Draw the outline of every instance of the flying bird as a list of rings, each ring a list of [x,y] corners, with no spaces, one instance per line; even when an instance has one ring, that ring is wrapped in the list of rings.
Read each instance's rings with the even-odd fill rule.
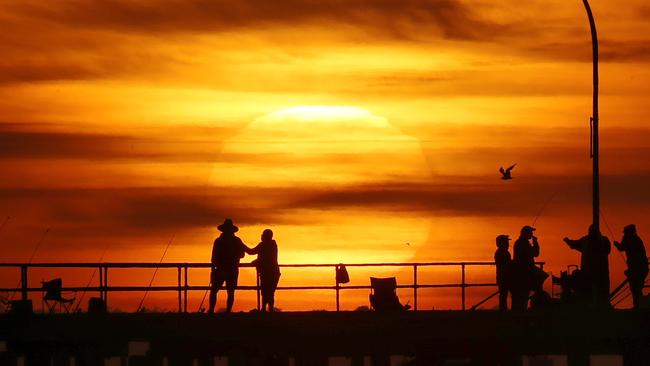
[[[518,164],[516,163],[504,170],[503,166],[502,168],[501,166],[499,170],[502,175],[501,179],[504,180],[508,180],[512,179],[511,170]]]

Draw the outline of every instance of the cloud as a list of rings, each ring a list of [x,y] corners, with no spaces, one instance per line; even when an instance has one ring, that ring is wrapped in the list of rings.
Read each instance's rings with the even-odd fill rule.
[[[605,62],[650,62],[650,40],[637,40],[601,39],[599,42],[599,51],[600,61]],[[564,60],[580,62],[591,62],[592,56],[591,44],[589,38],[585,38],[584,41],[547,42],[533,46],[528,45],[522,47],[522,51],[529,52],[537,57],[554,60]]]
[[[16,215],[15,211],[29,214],[39,222],[57,222],[64,227],[76,227],[82,230],[111,230],[127,233],[156,230],[186,229],[209,226],[225,217],[232,217],[242,224],[258,224],[303,223],[306,219],[299,214],[300,210],[341,210],[354,209],[375,210],[409,214],[418,213],[433,216],[513,216],[530,214],[532,206],[540,204],[555,192],[564,206],[590,204],[590,176],[577,176],[519,178],[511,184],[498,181],[495,177],[445,177],[444,182],[399,183],[389,182],[337,187],[328,186],[310,187],[255,187],[251,188],[233,187],[161,187],[93,189],[0,189],[0,198],[9,215]],[[622,205],[638,206],[650,204],[650,196],[646,188],[650,182],[650,174],[619,176],[602,176],[603,200]]]
[[[143,188],[76,189],[0,189],[0,199],[9,215],[37,222],[46,222],[53,227],[76,229],[78,235],[90,235],[94,231],[120,233],[124,235],[147,232],[154,230],[178,230],[209,226],[226,217],[236,218],[238,222],[246,224],[265,222],[278,223],[282,219],[265,213],[265,208],[273,202],[275,194],[256,194],[248,190],[234,189],[211,189],[204,187],[187,187],[169,188],[147,187]]]
[[[38,2],[12,4],[8,9],[15,14],[42,21],[69,25],[76,28],[142,33],[187,33],[238,30],[247,30],[272,26],[294,27],[309,24],[337,24],[368,28],[373,31],[401,38],[409,37],[409,33],[420,33],[422,28],[435,29],[441,37],[451,39],[482,39],[494,36],[504,29],[502,25],[483,19],[472,11],[470,6],[459,0],[409,0],[397,2],[389,0],[361,0],[357,1],[331,0],[307,1],[291,0],[275,2],[261,0],[243,1],[170,0],[153,3],[141,1],[105,0],[91,2],[72,0],[58,2],[54,5]]]
[[[102,134],[78,132],[61,132],[47,131],[43,126],[36,124],[22,124],[0,123],[0,159],[67,159],[116,161],[125,160],[138,160],[180,162],[212,162],[229,158],[219,154],[220,145],[223,140],[235,132],[237,128],[226,128],[191,126],[160,128],[155,131],[140,131],[137,135],[117,134]]]

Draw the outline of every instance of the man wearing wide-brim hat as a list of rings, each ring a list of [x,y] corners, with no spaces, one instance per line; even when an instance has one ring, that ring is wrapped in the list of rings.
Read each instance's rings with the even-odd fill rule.
[[[225,282],[227,291],[227,302],[226,311],[231,313],[234,302],[234,296],[237,285],[240,260],[249,249],[235,233],[239,230],[233,223],[232,219],[226,219],[223,224],[219,225],[218,229],[221,233],[219,237],[214,241],[211,261],[212,265],[211,278],[211,288],[210,292],[208,313],[213,313],[216,303],[218,291]]]

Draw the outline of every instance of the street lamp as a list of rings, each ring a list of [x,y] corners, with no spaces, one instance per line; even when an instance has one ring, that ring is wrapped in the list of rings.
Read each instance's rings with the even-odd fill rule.
[[[599,167],[599,112],[598,108],[599,86],[598,61],[598,45],[597,32],[595,22],[591,8],[587,0],[582,0],[587,13],[590,25],[592,41],[593,71],[593,113],[590,120],[591,138],[591,155],[593,166],[592,181],[592,193],[593,225],[596,232],[600,232],[599,218],[600,210]]]

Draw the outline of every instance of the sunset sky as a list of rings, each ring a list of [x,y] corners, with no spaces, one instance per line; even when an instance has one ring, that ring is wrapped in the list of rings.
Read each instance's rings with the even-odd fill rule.
[[[521,226],[535,223],[546,268],[556,273],[580,259],[560,239],[583,236],[591,219],[591,162],[589,158],[589,117],[591,113],[591,53],[588,24],[581,0],[410,0],[220,1],[198,0],[138,1],[115,0],[75,1],[0,0],[0,219],[10,217],[0,234],[0,262],[27,262],[46,228],[50,228],[33,262],[100,261],[158,261],[171,236],[175,236],[165,262],[208,262],[217,225],[230,216],[240,228],[240,236],[249,246],[257,243],[264,227],[273,229],[280,247],[280,263],[491,261],[495,236],[504,232],[515,238]],[[646,0],[592,0],[601,40],[601,113],[603,233],[620,241],[623,225],[637,223],[641,237],[650,241],[650,128],[646,120],[650,103],[650,7]],[[297,293],[282,292],[276,304],[287,309],[332,308],[331,294],[307,301]],[[285,271],[280,284],[333,283],[333,274]],[[367,284],[369,274],[399,275],[401,284],[411,281],[410,272],[383,271],[351,274],[355,283]],[[623,279],[624,259],[614,251],[609,259],[614,286]],[[457,291],[451,297],[430,295],[426,307],[457,307]],[[512,181],[499,181],[498,167],[517,163]],[[15,285],[17,271],[0,270],[1,287]],[[86,284],[89,272],[63,278],[66,284]],[[139,301],[125,295],[115,306],[131,311]],[[122,276],[146,285],[150,270]],[[459,280],[455,272],[429,278],[442,284]],[[368,304],[365,289],[348,308]],[[34,273],[33,286],[57,273]],[[194,285],[206,283],[208,274],[198,273],[190,280]],[[493,280],[493,272],[482,270],[474,279]],[[164,296],[150,306],[167,307]],[[249,304],[245,298],[235,306],[243,311]]]

